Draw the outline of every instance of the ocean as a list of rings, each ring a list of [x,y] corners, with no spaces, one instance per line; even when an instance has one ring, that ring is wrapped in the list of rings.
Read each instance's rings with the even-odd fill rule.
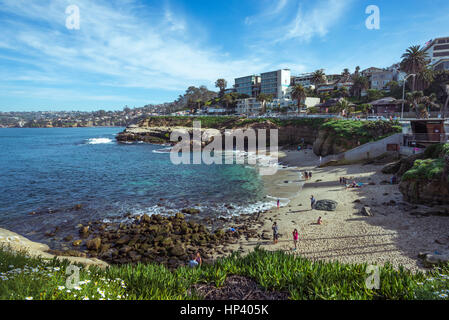
[[[169,153],[159,151],[164,147],[147,144],[118,144],[114,136],[125,128],[44,128],[40,129],[12,128],[0,130],[0,226],[35,240],[52,245],[45,233],[59,227],[63,234],[76,233],[76,225],[98,220],[120,221],[127,214],[170,214],[178,212],[182,209],[194,207],[200,209],[203,215],[219,217],[234,215],[270,208],[276,201],[268,197],[262,180],[255,169],[247,165],[175,165],[171,163]]]

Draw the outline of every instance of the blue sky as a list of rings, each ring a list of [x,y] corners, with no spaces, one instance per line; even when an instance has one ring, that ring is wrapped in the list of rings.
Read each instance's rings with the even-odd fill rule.
[[[230,87],[235,77],[290,67],[294,75],[323,68],[328,73],[341,73],[344,68],[386,67],[398,61],[406,48],[442,36],[449,36],[449,0],[313,0],[108,0],[0,0],[0,111],[75,110],[119,110],[125,106],[138,107],[147,104],[173,101],[191,85],[205,85],[213,90],[216,78],[225,77]],[[368,30],[364,24],[368,16],[364,11],[371,4],[380,8],[380,30]],[[66,7],[76,4],[80,10],[80,30],[66,29]]]

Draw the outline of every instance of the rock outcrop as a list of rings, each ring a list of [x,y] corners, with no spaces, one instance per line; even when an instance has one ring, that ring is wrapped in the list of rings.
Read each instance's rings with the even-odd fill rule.
[[[325,211],[336,211],[337,205],[339,204],[335,201],[331,200],[321,200],[317,201],[314,207],[316,210]]]

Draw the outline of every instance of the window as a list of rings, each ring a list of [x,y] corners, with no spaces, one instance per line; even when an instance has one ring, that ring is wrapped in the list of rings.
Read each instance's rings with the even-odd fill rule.
[[[444,50],[449,49],[449,44],[445,45],[438,45],[434,47],[434,50]]]
[[[449,56],[449,51],[445,51],[441,52],[436,52],[432,55],[435,57]]]

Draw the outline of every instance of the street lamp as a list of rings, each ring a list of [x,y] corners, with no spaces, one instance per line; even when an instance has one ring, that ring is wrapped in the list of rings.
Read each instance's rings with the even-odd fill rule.
[[[402,103],[401,120],[403,120],[404,108],[405,91],[405,85],[407,81],[407,79],[411,76],[415,77],[417,75],[415,74],[411,74],[407,75],[404,79],[403,84],[403,92]]]

